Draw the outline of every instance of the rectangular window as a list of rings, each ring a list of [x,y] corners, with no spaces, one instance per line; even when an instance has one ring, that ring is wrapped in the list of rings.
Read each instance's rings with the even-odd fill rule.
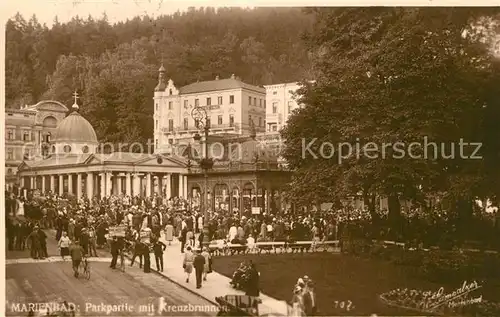
[[[189,120],[188,118],[184,118],[184,123],[183,121],[184,129],[184,130],[188,130]]]
[[[272,113],[275,114],[277,113],[278,104],[277,102],[273,102],[272,105]]]
[[[188,108],[188,100],[184,100],[184,108]]]
[[[253,105],[256,106],[257,106],[257,98],[254,97],[253,100]]]
[[[222,96],[219,96],[218,99],[218,105],[222,105],[223,101],[223,100]]]
[[[277,91],[273,91],[273,95],[277,95]]]
[[[251,105],[252,105],[252,97],[248,97],[248,104]]]
[[[158,111],[158,103],[155,104],[156,111]]]
[[[155,149],[158,149],[159,145],[159,142],[157,138],[155,141]]]
[[[199,105],[199,99],[195,99],[195,106],[198,107]]]
[[[14,160],[14,153],[12,149],[9,149],[7,152],[7,160]]]
[[[223,117],[224,116],[220,115],[218,117],[218,125],[222,125],[223,123]]]
[[[249,124],[251,124],[252,120],[252,116],[250,115],[249,114],[248,119]]]
[[[206,99],[207,106],[211,106],[211,99],[212,98],[208,97]]]
[[[158,120],[156,120],[155,123],[155,130],[159,129],[158,128]]]
[[[29,141],[30,139],[30,133],[26,131],[23,133],[23,141]]]
[[[235,115],[231,114],[229,116],[229,125],[230,127],[234,127],[234,116]]]
[[[272,131],[275,132],[277,131],[277,125],[273,125],[272,127]]]
[[[9,140],[14,140],[14,134],[15,136],[14,131],[15,130],[9,129],[7,133],[7,136]]]
[[[259,107],[262,107],[263,105],[263,100],[261,99],[259,99]]]
[[[174,123],[173,119],[169,119],[169,131],[172,132],[174,128]]]
[[[229,102],[230,104],[234,104],[234,99],[235,101],[234,96],[235,95],[230,95]]]
[[[262,125],[262,119],[263,118],[259,117],[259,127],[263,126]]]
[[[210,128],[211,126],[211,120],[212,119],[208,118],[206,120],[207,127]]]
[[[168,109],[171,110],[173,109],[173,102],[171,101],[169,101],[168,105]]]

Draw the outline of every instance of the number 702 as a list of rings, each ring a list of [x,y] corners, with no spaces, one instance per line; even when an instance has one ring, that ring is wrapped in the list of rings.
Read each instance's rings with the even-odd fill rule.
[[[352,305],[352,301],[348,300],[346,301],[334,301],[334,306],[336,309],[339,308],[348,311],[352,310],[355,307]]]

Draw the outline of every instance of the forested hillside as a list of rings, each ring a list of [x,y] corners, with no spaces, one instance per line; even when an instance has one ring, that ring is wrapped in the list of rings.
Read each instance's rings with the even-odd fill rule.
[[[157,79],[157,71],[162,61],[167,71],[167,76],[175,81],[176,85],[183,85],[198,80],[209,80],[218,75],[222,78],[235,74],[247,82],[259,85],[300,80],[313,77],[310,73],[310,58],[301,38],[302,34],[312,26],[312,17],[298,8],[262,8],[254,9],[226,8],[222,9],[204,8],[153,19],[142,18],[111,25],[104,16],[99,19],[87,18],[74,18],[68,23],[59,23],[56,19],[52,28],[41,25],[34,16],[27,20],[19,14],[7,22],[6,31],[6,106],[15,108],[44,99],[53,99],[72,105],[72,92],[76,89],[81,94],[82,112],[94,126],[101,141],[143,141],[153,135],[153,110],[152,95]]]

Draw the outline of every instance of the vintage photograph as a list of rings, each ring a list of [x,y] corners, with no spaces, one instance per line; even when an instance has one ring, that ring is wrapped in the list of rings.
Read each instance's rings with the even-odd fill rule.
[[[497,7],[351,7],[333,4],[329,7],[218,6],[216,2],[194,5],[163,1],[48,1],[18,0],[5,20],[4,154],[5,282],[4,316],[462,316],[500,316],[500,2]]]

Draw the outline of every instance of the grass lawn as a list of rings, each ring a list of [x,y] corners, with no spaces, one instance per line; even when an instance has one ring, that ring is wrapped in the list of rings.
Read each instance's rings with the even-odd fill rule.
[[[292,296],[292,290],[298,278],[307,275],[316,283],[317,305],[320,314],[333,316],[362,315],[376,314],[381,315],[415,315],[415,312],[387,307],[378,300],[379,294],[398,288],[404,288],[428,290],[437,290],[442,286],[450,292],[462,285],[440,285],[415,278],[401,266],[396,266],[390,263],[375,260],[358,258],[338,254],[322,253],[308,254],[252,255],[239,255],[220,257],[214,257],[213,265],[214,270],[230,278],[241,262],[247,259],[252,259],[260,273],[260,281],[261,291],[265,294],[281,300],[290,301]],[[335,301],[352,301],[352,306],[349,312],[336,306]]]

